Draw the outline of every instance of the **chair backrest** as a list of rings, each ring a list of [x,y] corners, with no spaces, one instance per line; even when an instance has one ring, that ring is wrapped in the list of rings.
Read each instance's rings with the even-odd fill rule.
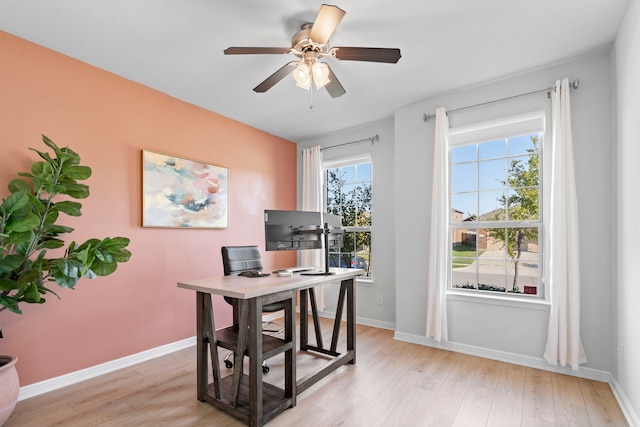
[[[237,274],[243,271],[254,270],[263,271],[263,265],[260,250],[256,244],[251,246],[223,246],[221,249],[223,261],[224,276]],[[274,312],[284,309],[284,302],[277,302],[263,305],[263,312]],[[225,296],[224,300],[235,307],[233,298]],[[234,325],[238,325],[237,316],[237,309],[234,309]]]
[[[253,270],[262,271],[263,267],[260,250],[256,244],[251,246],[224,246],[221,248],[223,261],[224,275],[229,275],[236,274],[242,271]]]

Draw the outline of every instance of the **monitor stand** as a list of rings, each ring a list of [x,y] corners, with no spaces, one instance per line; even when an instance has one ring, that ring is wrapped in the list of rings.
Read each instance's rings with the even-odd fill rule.
[[[328,276],[336,273],[329,271],[329,245],[328,243],[330,231],[328,223],[324,223],[324,230],[321,230],[324,236],[324,245],[325,271],[323,272],[304,272],[300,275],[309,276]]]

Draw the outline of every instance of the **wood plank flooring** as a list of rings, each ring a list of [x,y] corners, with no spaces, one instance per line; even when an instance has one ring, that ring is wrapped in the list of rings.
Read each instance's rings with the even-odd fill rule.
[[[286,411],[267,425],[276,427],[389,426],[523,426],[576,426],[581,427],[628,426],[608,384],[393,340],[393,331],[357,325],[357,364],[344,366],[299,396],[297,406]],[[89,426],[243,426],[241,422],[196,399],[196,347],[187,349],[20,402],[4,427]],[[283,382],[283,356],[269,359],[270,371],[264,379],[278,386]],[[322,361],[322,357],[300,354],[297,362],[299,377]],[[331,325],[323,318],[323,332],[330,335]],[[231,371],[222,368],[227,376]]]

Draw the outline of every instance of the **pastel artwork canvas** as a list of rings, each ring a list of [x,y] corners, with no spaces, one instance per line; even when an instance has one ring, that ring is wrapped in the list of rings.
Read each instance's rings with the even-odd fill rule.
[[[228,223],[227,212],[228,190],[228,169],[223,167],[143,150],[143,227],[211,228],[226,228]]]

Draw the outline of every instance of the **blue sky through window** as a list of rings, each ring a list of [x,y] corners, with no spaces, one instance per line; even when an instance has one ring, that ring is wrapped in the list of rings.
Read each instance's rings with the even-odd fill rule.
[[[451,160],[451,208],[463,212],[463,220],[472,216],[480,217],[503,207],[499,200],[508,190],[503,183],[507,181],[507,172],[512,160],[521,159],[526,166],[528,150],[535,149],[532,139],[540,136],[537,134],[529,134],[520,136],[452,147],[450,152]]]

